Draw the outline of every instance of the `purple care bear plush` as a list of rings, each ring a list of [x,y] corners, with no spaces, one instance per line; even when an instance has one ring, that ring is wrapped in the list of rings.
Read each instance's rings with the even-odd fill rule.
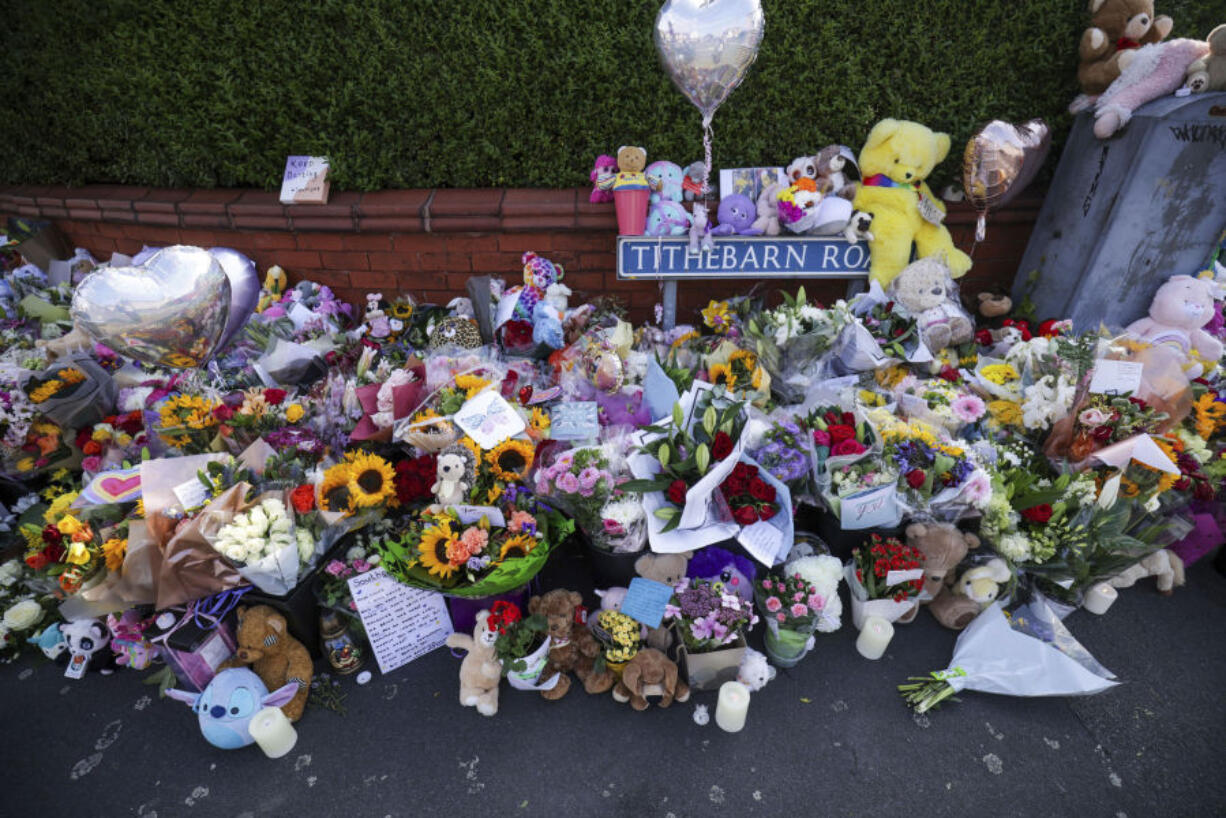
[[[517,298],[512,319],[532,323],[536,304],[544,299],[550,286],[560,282],[564,276],[564,268],[528,250],[522,255],[523,267],[524,285],[507,291],[503,298]]]
[[[661,160],[648,165],[645,171],[649,186],[652,192],[649,200],[652,206],[662,201],[679,202],[683,200],[683,184],[684,174],[680,166],[672,162]]]
[[[599,187],[602,182],[611,184],[611,180],[615,177],[618,171],[617,158],[602,154],[596,158],[594,165],[590,173],[590,180],[593,186],[589,199],[589,203],[609,203],[613,201],[613,194],[610,190]]]
[[[745,601],[752,603],[754,598],[754,580],[757,573],[753,563],[748,559],[717,546],[708,546],[695,552],[686,569],[686,577],[693,579],[700,579],[719,584]]]
[[[755,204],[749,197],[742,194],[732,194],[721,200],[717,213],[718,225],[711,229],[711,233],[718,236],[739,235],[761,235],[763,229],[752,227],[757,215],[757,209]]]

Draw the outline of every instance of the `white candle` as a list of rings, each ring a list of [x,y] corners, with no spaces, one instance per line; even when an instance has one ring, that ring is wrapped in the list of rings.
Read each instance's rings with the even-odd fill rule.
[[[715,718],[717,725],[722,729],[728,732],[738,732],[743,729],[750,700],[750,692],[747,686],[739,682],[731,681],[722,684],[719,693]]]
[[[1106,583],[1098,583],[1090,588],[1086,593],[1083,603],[1085,610],[1097,615],[1105,614],[1118,597],[1117,589]]]
[[[290,752],[296,744],[297,732],[279,707],[266,707],[258,712],[252,717],[249,727],[249,732],[268,758],[279,758]]]
[[[869,616],[865,620],[856,643],[857,650],[865,659],[878,660],[883,656],[894,634],[894,629],[891,623],[879,616]]]

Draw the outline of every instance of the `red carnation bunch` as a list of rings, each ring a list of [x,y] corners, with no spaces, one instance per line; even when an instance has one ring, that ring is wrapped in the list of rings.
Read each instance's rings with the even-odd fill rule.
[[[737,464],[720,486],[721,491],[732,512],[733,517],[739,525],[750,525],[761,520],[770,520],[778,511],[775,488],[761,477],[758,468],[742,462]]]

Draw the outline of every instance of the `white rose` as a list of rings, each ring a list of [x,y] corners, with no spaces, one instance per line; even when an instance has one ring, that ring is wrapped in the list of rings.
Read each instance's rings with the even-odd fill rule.
[[[4,627],[11,631],[20,631],[31,627],[41,621],[44,615],[44,611],[38,603],[31,599],[26,599],[12,606],[4,613],[3,620]]]

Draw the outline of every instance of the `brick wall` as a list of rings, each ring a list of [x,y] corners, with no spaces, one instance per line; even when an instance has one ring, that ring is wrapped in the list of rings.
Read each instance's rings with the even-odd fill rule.
[[[296,280],[308,278],[332,287],[344,299],[361,304],[367,291],[408,292],[428,302],[442,303],[464,292],[466,277],[475,274],[501,275],[516,283],[524,250],[532,250],[566,267],[566,282],[580,299],[608,292],[626,300],[636,321],[647,317],[660,296],[657,282],[618,282],[615,272],[616,224],[612,204],[589,205],[586,190],[492,189],[395,190],[366,193],[336,192],[325,206],[281,206],[276,193],[250,190],[169,190],[121,186],[51,187],[0,187],[0,214],[53,220],[72,242],[104,260],[114,252],[134,254],[144,245],[182,244],[232,247],[252,257],[262,269],[278,263]],[[975,265],[962,287],[970,293],[989,287],[1010,288],[1041,203],[1039,195],[1023,196],[990,219],[986,242],[973,251]],[[754,280],[683,281],[679,288],[679,320],[687,320],[710,299],[747,292]],[[952,205],[947,221],[957,246],[969,250],[973,242],[975,213],[965,205]],[[808,282],[805,288],[818,299],[833,300],[845,291],[841,282]],[[768,290],[794,289],[794,282],[771,281]]]

